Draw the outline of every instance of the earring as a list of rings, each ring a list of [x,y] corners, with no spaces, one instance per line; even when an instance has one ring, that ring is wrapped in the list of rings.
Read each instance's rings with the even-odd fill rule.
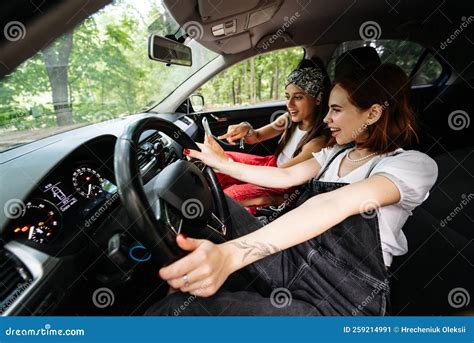
[[[368,127],[368,123],[367,122],[363,124],[362,127],[364,129],[366,129]]]

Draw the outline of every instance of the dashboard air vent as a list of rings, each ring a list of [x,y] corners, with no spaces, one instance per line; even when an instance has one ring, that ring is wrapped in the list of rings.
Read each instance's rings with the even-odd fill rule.
[[[10,252],[4,248],[0,246],[0,310],[7,308],[10,303],[20,295],[31,282],[32,276],[19,259]]]
[[[137,160],[140,171],[147,167],[146,166],[152,162],[156,154],[160,152],[163,147],[162,142],[162,138],[159,132],[155,131],[154,133],[149,136],[144,140],[140,142],[140,144],[137,156]]]

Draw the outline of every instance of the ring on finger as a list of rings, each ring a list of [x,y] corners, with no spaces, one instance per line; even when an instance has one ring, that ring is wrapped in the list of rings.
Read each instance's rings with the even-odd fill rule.
[[[188,274],[184,274],[182,277],[183,283],[184,281],[184,286],[187,287],[189,286],[189,279]]]

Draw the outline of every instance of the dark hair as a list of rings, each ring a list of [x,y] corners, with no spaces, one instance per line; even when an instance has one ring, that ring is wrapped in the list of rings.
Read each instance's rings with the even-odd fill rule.
[[[323,136],[329,139],[329,131],[323,121],[323,119],[328,110],[328,101],[331,85],[329,77],[322,61],[319,57],[314,57],[309,60],[304,58],[298,65],[297,69],[300,69],[312,67],[316,67],[320,69],[324,76],[323,84],[323,88],[321,92],[321,99],[320,104],[316,109],[313,117],[314,121],[312,126],[300,141],[292,157],[296,157],[302,150],[303,146],[316,137]],[[278,156],[282,151],[290,139],[297,125],[288,125],[283,134],[274,154]]]
[[[349,95],[351,103],[360,109],[365,110],[369,109],[373,104],[380,104],[382,107],[382,114],[377,122],[367,127],[369,136],[367,140],[357,145],[360,148],[365,148],[381,154],[390,152],[398,148],[404,147],[410,144],[411,140],[416,137],[414,115],[409,105],[410,93],[410,84],[408,78],[402,69],[393,64],[383,64],[378,68],[370,73],[359,70],[355,70],[342,76],[334,81],[333,86],[338,85],[347,91]],[[336,142],[333,137],[327,145],[332,145]]]

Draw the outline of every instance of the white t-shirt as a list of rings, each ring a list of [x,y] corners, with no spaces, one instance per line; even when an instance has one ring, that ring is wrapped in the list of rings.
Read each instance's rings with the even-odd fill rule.
[[[293,158],[293,155],[296,150],[297,147],[301,140],[307,132],[308,131],[305,131],[300,129],[298,124],[296,124],[296,128],[295,131],[293,131],[292,135],[283,149],[277,158],[277,167],[279,167]]]
[[[347,149],[334,159],[325,173],[321,177],[319,181],[353,183],[364,179],[372,166],[376,164],[370,175],[383,175],[388,178],[398,187],[400,194],[400,201],[395,204],[379,208],[377,212],[384,261],[386,266],[391,266],[393,256],[404,255],[408,250],[407,241],[402,228],[412,211],[428,197],[429,191],[437,179],[438,171],[436,162],[427,155],[418,151],[398,149],[391,153],[377,156],[342,177],[338,176],[339,167],[342,160],[351,149]],[[321,171],[333,155],[345,147],[336,145],[312,154],[321,166]],[[391,156],[396,152],[402,152],[395,156]]]

